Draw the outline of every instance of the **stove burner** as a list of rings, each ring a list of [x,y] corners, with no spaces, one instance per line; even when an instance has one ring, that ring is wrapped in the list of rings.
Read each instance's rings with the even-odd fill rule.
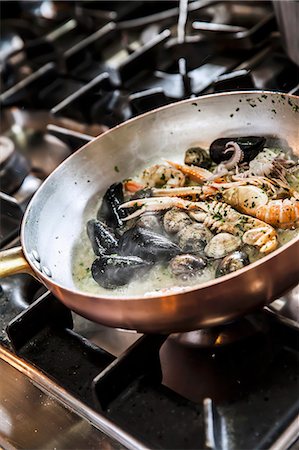
[[[254,336],[262,331],[267,331],[268,327],[267,323],[263,320],[259,319],[259,321],[256,316],[249,316],[231,323],[216,327],[198,330],[185,333],[179,333],[170,335],[171,338],[181,345],[192,348],[216,348],[229,345],[234,343]]]
[[[25,178],[28,174],[30,169],[28,162],[23,155],[19,153],[15,150],[15,146],[12,140],[5,136],[0,136],[0,174],[1,190],[7,194],[11,194],[15,192],[21,185]]]

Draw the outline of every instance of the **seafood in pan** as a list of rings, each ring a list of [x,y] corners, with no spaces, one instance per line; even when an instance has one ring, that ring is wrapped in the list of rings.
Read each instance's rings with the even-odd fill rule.
[[[294,237],[299,233],[299,194],[298,190],[299,172],[298,159],[290,151],[284,152],[281,148],[268,148],[266,137],[243,137],[217,138],[207,150],[196,146],[186,150],[180,161],[158,161],[133,177],[110,186],[103,197],[96,217],[91,218],[87,224],[87,235],[89,239],[89,257],[82,265],[88,265],[86,275],[81,276],[80,286],[95,292],[99,289],[121,294],[140,294],[195,285],[236,271],[270,253]]]

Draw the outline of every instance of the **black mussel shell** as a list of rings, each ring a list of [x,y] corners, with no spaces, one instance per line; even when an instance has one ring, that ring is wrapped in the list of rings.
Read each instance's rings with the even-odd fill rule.
[[[95,281],[101,286],[107,289],[113,289],[119,286],[122,286],[129,283],[135,276],[140,275],[145,271],[150,268],[151,264],[135,256],[130,256],[104,255],[94,261],[91,268],[92,275]]]
[[[187,165],[193,165],[207,169],[211,168],[212,162],[207,151],[199,147],[193,147],[188,149],[185,153],[185,157],[184,162]]]
[[[118,241],[115,236],[113,232],[101,221],[92,219],[88,221],[87,226],[87,233],[89,238],[92,245],[93,250],[96,255],[99,256],[105,253],[110,254],[116,252],[118,245]]]
[[[180,248],[174,243],[166,237],[150,230],[146,228],[138,227],[134,227],[125,232],[120,239],[119,244],[119,253],[125,255],[134,255],[144,259],[145,260],[154,262],[167,261],[176,255],[181,253]]]
[[[136,192],[132,195],[130,199],[133,200],[137,199],[146,198],[152,197],[152,189],[150,188],[144,188]]]
[[[210,156],[213,161],[218,164],[231,158],[233,153],[232,151],[225,153],[226,148],[226,144],[231,141],[238,143],[240,147],[243,152],[243,158],[242,162],[249,162],[255,158],[258,154],[264,147],[266,140],[264,137],[259,137],[249,136],[247,137],[233,137],[221,138],[214,140],[210,146]]]
[[[232,253],[223,258],[220,262],[216,270],[216,277],[220,277],[226,275],[242,268],[250,263],[248,256],[244,251],[236,251]]]
[[[102,220],[110,227],[113,229],[117,228],[121,228],[124,224],[123,219],[127,216],[128,212],[124,209],[120,209],[119,206],[124,202],[123,187],[122,183],[113,183],[108,189],[105,194],[103,198],[102,203],[97,215],[97,219]]]

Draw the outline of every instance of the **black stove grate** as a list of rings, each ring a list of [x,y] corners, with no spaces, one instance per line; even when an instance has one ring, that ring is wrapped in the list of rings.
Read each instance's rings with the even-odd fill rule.
[[[298,392],[299,334],[297,330],[285,326],[274,321],[264,313],[256,314],[255,319],[259,325],[255,334],[225,346],[211,349],[192,349],[182,346],[171,337],[154,335],[142,337],[117,358],[81,336],[72,330],[72,320],[70,312],[50,294],[44,294],[8,324],[9,345],[13,348],[17,355],[32,364],[99,414],[105,416],[117,425],[150,448],[177,449],[205,448],[210,441],[210,448],[221,449],[229,448],[233,450],[243,448],[257,449],[268,448],[299,412]],[[188,392],[187,385],[193,386]]]

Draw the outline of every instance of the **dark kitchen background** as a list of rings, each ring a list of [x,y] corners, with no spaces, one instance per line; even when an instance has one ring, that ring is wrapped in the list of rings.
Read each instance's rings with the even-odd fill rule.
[[[0,442],[5,448],[200,449],[295,449],[299,434],[298,368],[299,356],[299,287],[258,313],[223,327],[176,336],[142,336],[132,332],[110,329],[90,322],[69,311],[37,282],[26,274],[0,279]],[[64,159],[105,130],[141,113],[192,96],[235,90],[272,90],[299,95],[299,69],[286,47],[277,24],[273,3],[265,1],[219,1],[205,0],[183,1],[2,1],[0,58],[1,74],[0,196],[1,250],[18,245],[21,220],[29,200],[43,181]]]

